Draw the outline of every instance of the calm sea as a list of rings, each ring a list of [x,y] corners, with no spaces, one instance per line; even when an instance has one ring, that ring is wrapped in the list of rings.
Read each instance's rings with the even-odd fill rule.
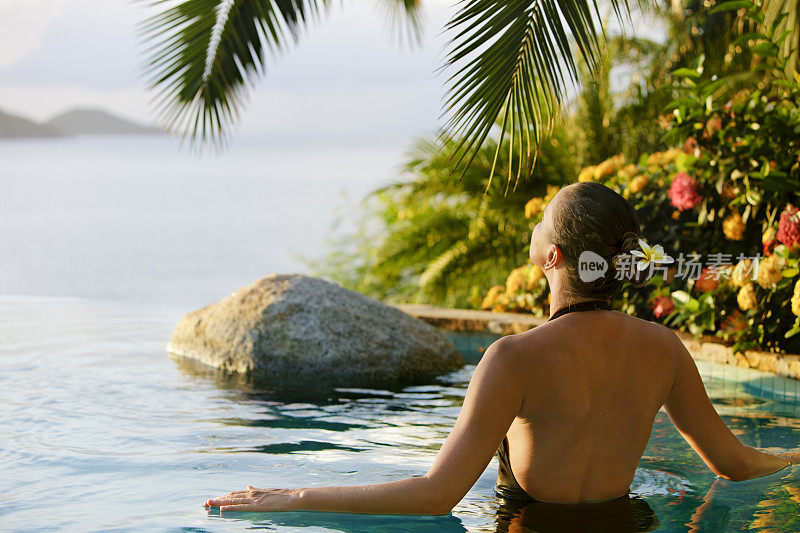
[[[190,307],[208,304],[271,272],[308,272],[303,258],[320,258],[326,253],[325,242],[338,218],[341,232],[350,226],[352,206],[372,188],[395,178],[407,141],[377,145],[371,141],[291,142],[280,138],[248,137],[235,139],[223,154],[200,157],[182,149],[169,137],[143,136],[11,141],[0,142],[0,294],[65,296],[175,303]]]

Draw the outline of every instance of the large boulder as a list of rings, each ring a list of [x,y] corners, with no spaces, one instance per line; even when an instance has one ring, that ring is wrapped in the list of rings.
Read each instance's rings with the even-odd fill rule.
[[[272,274],[236,292],[217,303],[188,314],[178,323],[166,349],[172,356],[187,357],[222,370],[290,380],[299,379],[347,385],[394,382],[417,382],[463,367],[465,361],[452,343],[436,328],[393,307],[325,280],[297,274]]]

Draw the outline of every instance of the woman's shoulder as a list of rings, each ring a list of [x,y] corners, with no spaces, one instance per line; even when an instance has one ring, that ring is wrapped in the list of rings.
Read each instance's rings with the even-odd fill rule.
[[[552,322],[547,322],[519,334],[510,335],[500,338],[506,351],[512,351],[520,350],[530,354],[535,353],[546,353],[555,347],[563,347],[573,341],[583,344],[590,337],[596,336],[586,329],[587,323],[579,323],[569,320],[558,319]],[[633,336],[638,337],[640,342],[669,345],[674,343],[678,338],[673,330],[659,323],[616,311],[606,311],[602,320],[596,320],[590,323],[597,333],[612,340]],[[575,331],[576,326],[580,328],[579,332]]]

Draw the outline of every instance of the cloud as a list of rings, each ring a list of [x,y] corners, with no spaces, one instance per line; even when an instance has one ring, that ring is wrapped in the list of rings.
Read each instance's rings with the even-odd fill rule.
[[[42,8],[55,0],[36,0],[36,16],[50,18],[44,35],[39,35],[37,46],[26,54],[23,60],[0,69],[0,83],[47,85],[82,85],[90,87],[118,88],[129,87],[137,83],[137,66],[140,59],[137,55],[135,30],[136,10],[133,5],[125,0],[73,0],[51,13]],[[19,31],[25,32],[38,29],[39,19],[19,21]],[[29,0],[18,0],[19,5]],[[13,12],[24,11],[14,7]]]
[[[0,0],[0,67],[8,66],[19,62],[41,46],[48,26],[59,14],[63,7],[64,0]]]
[[[387,22],[373,4],[336,5],[329,16],[308,28],[298,43],[281,56],[268,58],[267,75],[255,83],[238,122],[231,132],[346,134],[363,134],[373,128],[375,132],[411,132],[432,127],[439,111],[442,78],[433,77],[442,38],[436,36],[445,20],[445,5],[426,6],[425,45],[411,50],[392,40]],[[39,49],[17,64],[0,70],[0,109],[42,121],[71,107],[98,107],[141,122],[157,122],[148,102],[156,93],[145,92],[137,63],[141,58],[142,46],[137,46],[133,25],[145,12],[122,0],[71,0],[66,9],[52,21]]]

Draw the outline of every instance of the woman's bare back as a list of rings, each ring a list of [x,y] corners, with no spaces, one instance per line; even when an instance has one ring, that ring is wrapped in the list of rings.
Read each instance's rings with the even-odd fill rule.
[[[668,398],[675,374],[674,343],[674,333],[663,326],[614,311],[594,310],[569,314],[513,337],[516,348],[526,353],[524,401],[519,415],[507,432],[510,464],[520,486],[532,497],[540,501],[562,502],[608,500],[627,493],[649,438],[656,414]]]

